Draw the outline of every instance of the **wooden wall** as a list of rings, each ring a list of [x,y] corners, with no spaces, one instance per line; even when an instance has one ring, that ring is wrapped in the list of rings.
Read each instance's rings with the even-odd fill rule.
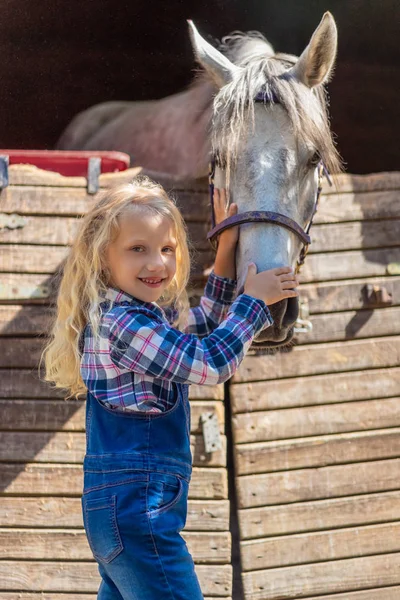
[[[77,226],[77,217],[85,212],[95,198],[86,194],[84,178],[65,178],[30,167],[16,166],[10,168],[11,185],[0,193],[0,380],[0,487],[0,597],[4,600],[94,600],[100,579],[85,536],[81,515],[82,463],[85,450],[85,400],[67,401],[39,379],[37,366],[52,309],[56,286],[53,274],[62,263]],[[192,408],[192,449],[194,457],[194,470],[189,495],[189,514],[184,536],[193,555],[203,592],[207,598],[231,596],[231,540],[229,530],[229,508],[226,463],[226,440],[224,433],[223,386],[209,387],[192,386],[190,393]],[[194,243],[204,240],[207,226],[204,222],[206,195],[192,187],[190,194],[178,190],[179,204],[186,219]],[[206,411],[214,411],[218,416],[224,449],[211,454],[205,454],[199,416]],[[203,266],[207,266],[210,252],[198,251],[191,281],[193,297],[201,292]],[[101,186],[132,177],[132,172],[101,176]]]
[[[230,392],[233,415],[236,481],[241,541],[242,579],[246,600],[280,600],[285,599],[334,600],[394,600],[400,597],[400,239],[400,172],[366,176],[341,175],[334,190],[326,187],[312,232],[312,253],[307,257],[302,277],[301,296],[309,301],[313,331],[308,334],[298,334],[298,344],[290,352],[267,356],[247,356],[233,379]],[[383,286],[392,296],[392,304],[368,304],[366,297],[366,285]]]

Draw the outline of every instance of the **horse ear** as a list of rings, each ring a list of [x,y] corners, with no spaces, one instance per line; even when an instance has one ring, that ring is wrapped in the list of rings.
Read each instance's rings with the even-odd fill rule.
[[[327,82],[332,71],[337,49],[337,30],[334,18],[330,12],[326,12],[311,39],[309,44],[303,52],[294,66],[290,69],[289,73],[298,80],[311,88],[320,84]]]
[[[196,59],[207,71],[218,86],[218,87],[222,87],[231,81],[234,74],[238,69],[232,62],[219,51],[206,41],[202,37],[198,32],[195,26],[191,20],[188,20],[190,36]]]

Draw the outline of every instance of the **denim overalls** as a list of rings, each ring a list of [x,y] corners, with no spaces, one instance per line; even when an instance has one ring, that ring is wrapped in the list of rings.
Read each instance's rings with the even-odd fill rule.
[[[86,454],[84,460],[84,485],[82,504],[84,525],[90,547],[97,562],[102,579],[97,596],[98,600],[203,600],[192,558],[180,533],[186,523],[188,488],[192,467],[190,447],[190,409],[188,397],[189,385],[177,384],[177,400],[172,408],[162,413],[142,412],[126,412],[103,405],[88,391],[86,410]]]

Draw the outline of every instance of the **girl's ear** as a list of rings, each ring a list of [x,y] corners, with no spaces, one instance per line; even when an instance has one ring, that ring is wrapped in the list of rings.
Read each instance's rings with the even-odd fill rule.
[[[240,68],[236,66],[219,51],[206,41],[198,32],[195,26],[191,20],[188,20],[190,36],[196,59],[205,69],[214,81],[218,87],[222,87],[231,81],[234,75]]]

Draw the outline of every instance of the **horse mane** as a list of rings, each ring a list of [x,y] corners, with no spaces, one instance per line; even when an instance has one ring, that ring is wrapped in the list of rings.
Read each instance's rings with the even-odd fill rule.
[[[315,87],[312,92],[303,84],[288,75],[288,70],[297,62],[298,57],[287,54],[275,53],[272,47],[260,32],[234,32],[222,39],[219,49],[236,65],[242,67],[232,81],[217,92],[214,101],[212,128],[212,144],[213,150],[224,164],[228,174],[237,159],[240,141],[254,126],[254,98],[261,91],[265,92],[266,96],[271,103],[271,111],[281,106],[286,110],[294,135],[311,145],[318,153],[331,173],[338,173],[342,170],[340,158],[336,149],[330,128],[327,108],[328,104],[327,94],[323,85]],[[278,105],[273,105],[273,98],[280,100]]]

